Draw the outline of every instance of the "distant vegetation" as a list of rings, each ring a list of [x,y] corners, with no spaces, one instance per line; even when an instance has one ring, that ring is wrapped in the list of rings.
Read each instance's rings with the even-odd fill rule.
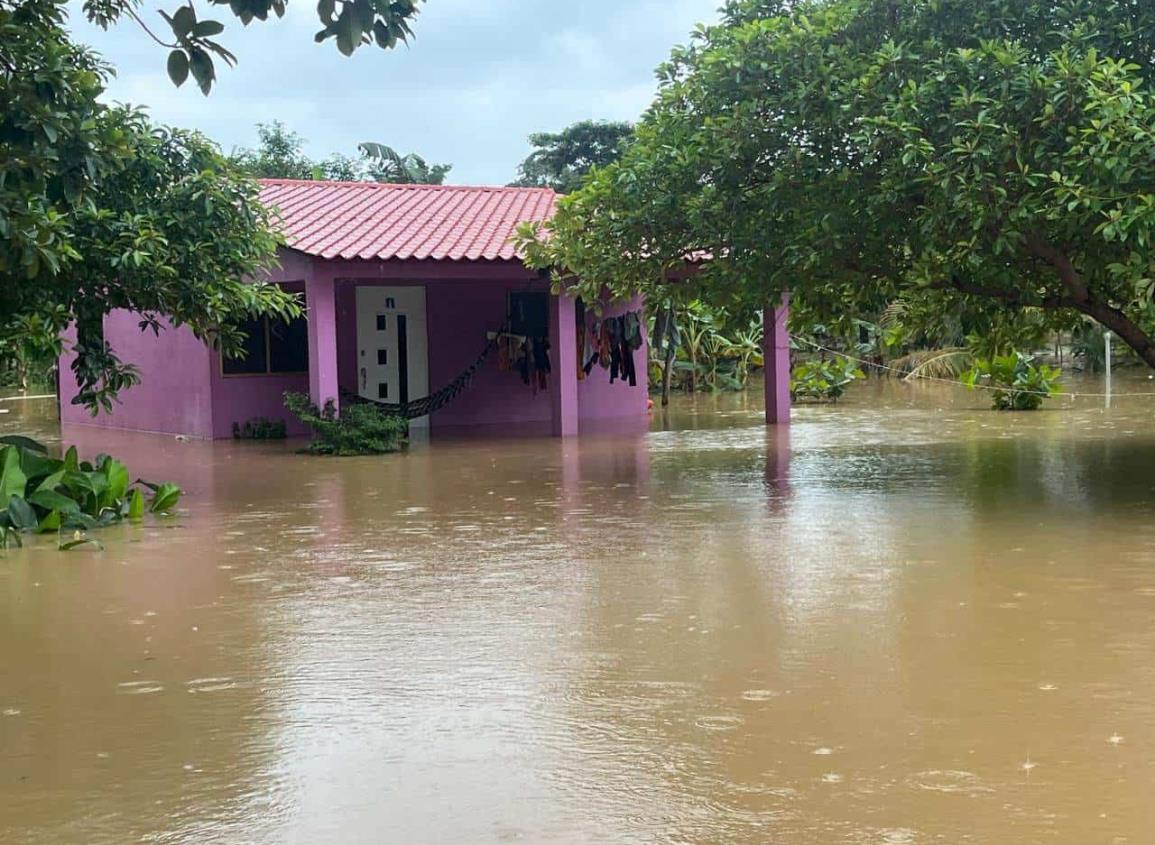
[[[254,149],[242,149],[232,153],[231,160],[242,171],[256,178],[277,178],[309,180],[364,181],[400,184],[442,184],[453,166],[446,164],[430,164],[422,157],[414,153],[403,155],[383,144],[367,142],[358,145],[358,156],[354,158],[341,154],[334,154],[323,160],[311,160],[304,151],[305,139],[277,120],[269,124],[257,124],[258,146]]]
[[[633,125],[628,122],[588,121],[576,123],[556,133],[541,132],[529,135],[529,141],[534,150],[520,165],[518,179],[511,185],[526,187],[547,187],[566,195],[580,188],[586,177],[594,168],[603,167],[619,159],[633,135]]]

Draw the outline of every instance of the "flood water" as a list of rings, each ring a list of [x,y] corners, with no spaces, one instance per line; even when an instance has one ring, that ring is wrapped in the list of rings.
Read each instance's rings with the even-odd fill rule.
[[[212,444],[76,429],[64,433],[84,451],[121,454],[137,474],[178,481],[187,489],[178,518],[103,532],[104,551],[57,552],[49,540],[0,555],[0,843],[745,843],[921,845],[925,843],[1150,843],[1155,821],[1155,398],[1124,400],[1107,412],[1098,400],[1062,400],[1035,414],[1002,415],[984,410],[982,397],[946,386],[863,385],[839,406],[800,408],[788,434],[760,425],[758,395],[682,400],[646,432],[578,439],[438,440],[386,458],[329,459],[298,456],[285,444]],[[1,405],[0,429],[60,437],[46,403]],[[1135,379],[1116,388],[1155,391],[1154,383]]]

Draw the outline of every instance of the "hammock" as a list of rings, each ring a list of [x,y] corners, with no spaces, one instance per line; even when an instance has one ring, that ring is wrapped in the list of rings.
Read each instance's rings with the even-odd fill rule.
[[[429,396],[403,404],[389,403],[346,392],[345,401],[356,403],[366,403],[376,405],[390,414],[400,416],[407,420],[418,419],[433,413],[447,406],[468,387],[474,376],[498,344],[498,339],[505,331],[504,326],[502,331],[495,333],[494,338],[489,341],[483,351],[471,365],[447,385]]]

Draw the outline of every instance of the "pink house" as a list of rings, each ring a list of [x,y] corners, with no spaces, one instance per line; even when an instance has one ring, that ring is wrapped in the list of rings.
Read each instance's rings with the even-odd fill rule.
[[[640,301],[603,303],[599,309],[551,292],[548,279],[524,266],[509,241],[520,223],[550,217],[557,197],[548,189],[402,185],[266,180],[261,199],[279,210],[286,246],[268,280],[303,294],[307,318],[288,324],[258,320],[245,327],[249,338],[246,357],[227,361],[184,329],[141,333],[136,314],[115,311],[105,318],[105,337],[121,358],[138,366],[142,383],[124,393],[113,413],[93,417],[70,401],[76,392],[67,354],[60,363],[61,418],[66,423],[220,439],[233,437],[234,427],[256,418],[285,419],[291,434],[305,433],[282,407],[284,391],[307,392],[317,404],[360,399],[394,404],[413,403],[461,380],[498,333],[502,340],[448,404],[412,424],[439,429],[482,426],[567,436],[606,420],[645,420],[648,402],[646,336],[618,348],[612,372],[587,361],[597,320],[619,328],[641,312]],[[767,416],[770,423],[787,421],[789,356],[784,307],[767,312]],[[517,360],[523,339],[533,362],[524,373]],[[534,372],[545,357],[550,362],[547,376]]]

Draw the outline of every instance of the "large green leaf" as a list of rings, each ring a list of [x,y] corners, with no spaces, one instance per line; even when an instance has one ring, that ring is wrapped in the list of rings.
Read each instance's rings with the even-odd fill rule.
[[[101,468],[108,481],[107,495],[113,500],[118,502],[126,495],[130,481],[128,468],[118,460],[108,457]]]
[[[139,488],[133,490],[129,498],[127,513],[127,518],[134,521],[142,519],[144,512],[145,504],[143,495]]]
[[[39,521],[33,508],[28,502],[18,495],[13,495],[9,497],[7,509],[9,521],[13,528],[22,531],[33,531],[38,527]]]
[[[177,485],[170,483],[164,483],[159,485],[150,506],[150,510],[155,513],[169,513],[176,505],[181,495],[182,491]]]
[[[21,452],[17,446],[7,446],[0,450],[0,501],[6,501],[13,496],[24,496],[27,478],[21,467]]]
[[[80,510],[80,504],[70,497],[53,490],[40,489],[27,498],[28,502],[49,511],[58,511],[66,513]]]
[[[47,447],[43,444],[31,438],[19,435],[6,435],[0,437],[0,445],[10,445],[31,451],[42,453],[47,453]]]

